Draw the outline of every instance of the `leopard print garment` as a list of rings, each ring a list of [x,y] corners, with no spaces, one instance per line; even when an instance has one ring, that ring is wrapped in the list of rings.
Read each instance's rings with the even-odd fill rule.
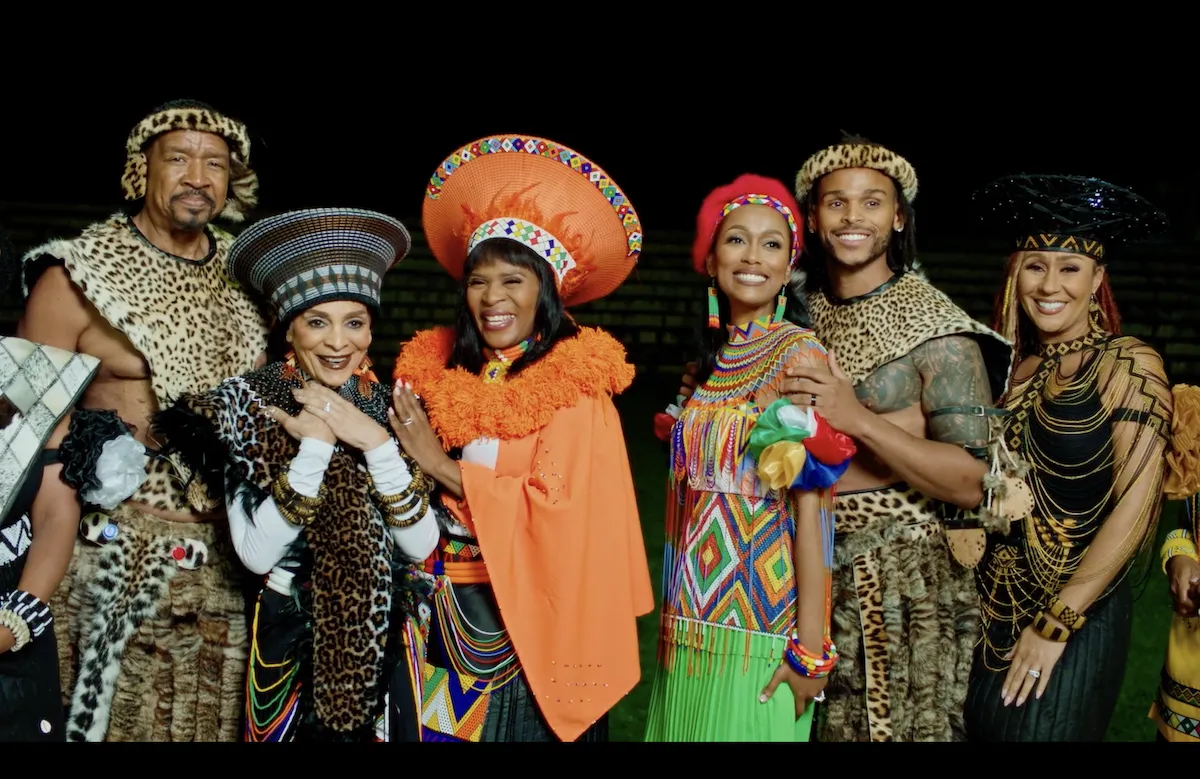
[[[379,687],[391,607],[392,539],[381,513],[368,496],[367,471],[359,456],[338,445],[324,475],[327,494],[318,519],[302,533],[298,543],[306,544],[312,555],[313,639],[313,699],[317,715],[329,728],[346,733],[362,726],[374,713],[382,693]],[[250,486],[251,507],[269,495],[274,479],[288,468],[299,443],[261,410],[271,404],[295,415],[301,409],[289,390],[300,385],[298,374],[279,361],[241,377],[228,379],[210,392],[184,396],[176,406],[158,415],[156,425],[211,486],[222,482],[216,471],[224,467],[227,491],[244,482]],[[386,428],[389,389],[371,382],[369,395],[360,395],[354,377],[338,392]]]
[[[161,410],[183,395],[208,390],[227,378],[248,372],[267,345],[267,325],[258,304],[228,274],[225,261],[233,236],[210,224],[211,252],[201,261],[190,261],[169,254],[153,246],[136,230],[128,216],[118,213],[104,221],[89,226],[75,239],[50,241],[27,252],[23,260],[27,265],[47,256],[61,262],[71,280],[108,323],[125,335],[149,365],[152,389]],[[148,479],[131,499],[164,511],[183,513],[211,511],[215,506],[202,500],[203,490],[189,489],[190,475],[178,458],[147,457]]]

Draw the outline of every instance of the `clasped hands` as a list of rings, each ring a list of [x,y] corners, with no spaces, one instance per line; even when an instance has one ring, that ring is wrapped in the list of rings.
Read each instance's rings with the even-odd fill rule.
[[[275,406],[268,406],[262,411],[282,426],[287,433],[297,440],[304,438],[314,438],[333,445],[339,442],[364,452],[373,450],[384,444],[389,438],[387,430],[349,401],[330,389],[314,382],[309,382],[291,390],[295,399],[303,406],[295,417]]]

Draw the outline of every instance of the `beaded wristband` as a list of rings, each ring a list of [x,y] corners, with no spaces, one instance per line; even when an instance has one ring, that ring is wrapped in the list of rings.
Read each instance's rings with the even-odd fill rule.
[[[1055,596],[1050,600],[1050,615],[1059,620],[1066,628],[1072,632],[1078,631],[1087,621],[1084,616],[1076,612]]]
[[[828,675],[836,665],[838,658],[836,648],[829,636],[825,636],[822,655],[818,657],[814,656],[799,642],[797,634],[793,632],[784,653],[784,657],[789,666],[797,673],[808,678],[822,678]]]
[[[1051,625],[1046,615],[1042,611],[1038,611],[1033,627],[1042,637],[1052,641],[1062,643],[1067,641],[1071,635],[1071,631],[1065,627],[1055,626]]]
[[[30,593],[22,590],[14,590],[0,606],[0,608],[16,613],[28,627],[32,638],[38,637],[52,624],[53,618],[49,605]]]
[[[31,634],[28,625],[13,611],[5,609],[0,611],[0,627],[6,627],[13,633],[15,642],[10,651],[15,652],[20,651],[31,639]]]
[[[1195,560],[1199,558],[1197,546],[1190,533],[1185,529],[1177,529],[1168,533],[1160,553],[1164,573],[1166,573],[1167,564],[1172,557],[1179,555],[1183,555]]]

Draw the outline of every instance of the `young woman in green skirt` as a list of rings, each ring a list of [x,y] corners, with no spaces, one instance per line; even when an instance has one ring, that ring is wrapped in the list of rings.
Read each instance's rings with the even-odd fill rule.
[[[815,408],[794,406],[778,391],[790,364],[826,364],[826,350],[800,321],[803,305],[788,294],[788,281],[802,246],[798,208],[787,187],[777,180],[745,175],[709,194],[699,213],[693,255],[695,270],[710,277],[708,319],[694,393],[655,421],[671,446],[659,662],[648,713],[645,741],[808,741],[814,702],[819,700],[837,655],[829,637],[833,526],[833,485],[845,470],[855,449],[850,439],[829,427]]]

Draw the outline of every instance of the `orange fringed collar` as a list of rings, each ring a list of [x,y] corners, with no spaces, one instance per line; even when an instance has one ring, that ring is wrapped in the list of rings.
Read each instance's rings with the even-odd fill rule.
[[[549,353],[513,377],[491,384],[461,368],[446,369],[455,334],[452,328],[437,328],[420,332],[401,347],[394,369],[394,379],[405,379],[420,396],[431,423],[448,450],[483,437],[505,440],[519,439],[545,427],[557,410],[575,405],[581,395],[617,394],[627,389],[634,377],[635,369],[627,360],[624,346],[611,335],[597,328],[581,328],[577,336],[560,341]]]

